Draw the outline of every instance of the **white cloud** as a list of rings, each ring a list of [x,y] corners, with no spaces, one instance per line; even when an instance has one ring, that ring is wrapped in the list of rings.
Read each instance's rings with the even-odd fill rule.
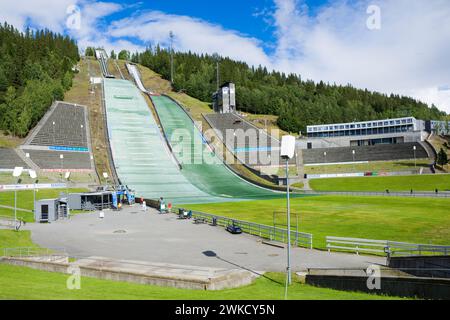
[[[273,54],[267,54],[261,41],[233,30],[228,30],[219,25],[191,17],[167,14],[155,11],[136,11],[134,15],[107,24],[105,18],[117,12],[123,12],[131,6],[108,2],[81,0],[17,0],[1,0],[0,5],[0,20],[8,21],[20,29],[29,24],[59,32],[64,32],[68,6],[74,4],[81,8],[81,29],[68,31],[78,42],[81,49],[87,46],[102,46],[106,49],[141,51],[146,45],[160,43],[167,47],[170,29],[175,33],[175,49],[210,54],[215,52],[255,65],[261,64],[273,69],[299,73],[304,78],[342,84],[350,83],[356,87],[390,93],[410,95],[430,104],[434,104],[450,113],[450,91],[438,89],[450,85],[450,7],[448,0],[389,0],[331,1],[311,13],[303,0],[275,0],[275,10],[271,14],[266,10],[256,13],[258,17],[272,23],[276,31],[276,48]],[[373,3],[381,8],[381,29],[371,31],[366,27],[367,7]],[[132,8],[139,8],[139,3]]]
[[[126,49],[132,51],[141,51],[145,49],[143,46],[134,44],[133,42],[120,38],[112,39],[110,35],[106,32],[108,28],[108,24],[106,23],[104,18],[121,11],[128,7],[116,3],[100,2],[90,2],[84,1],[80,2],[81,22],[81,28],[77,29],[69,30],[69,34],[77,40],[79,47],[83,50],[88,46],[105,48],[107,52],[114,50],[117,52],[122,49]]]
[[[275,54],[276,67],[286,71],[295,71],[307,78],[345,84],[350,83],[357,87],[366,88],[387,93],[395,93],[411,95],[428,103],[433,102],[450,113],[450,100],[447,92],[438,91],[438,87],[450,84],[450,58],[450,6],[447,0],[434,0],[430,1],[420,0],[411,1],[405,0],[379,0],[374,3],[381,8],[381,30],[369,30],[366,25],[366,21],[369,16],[366,12],[367,8],[373,2],[366,0],[351,4],[347,1],[336,1],[321,8],[314,16],[310,15],[303,1],[289,0],[275,0],[277,7],[273,15],[277,30],[278,48]]]
[[[108,34],[114,37],[131,37],[139,39],[147,44],[154,44],[159,43],[167,46],[169,39],[169,31],[173,31],[174,35],[174,46],[176,50],[187,51],[189,50],[197,53],[207,53],[211,54],[217,52],[221,55],[248,62],[252,64],[259,64],[270,65],[270,61],[262,48],[261,42],[254,38],[248,37],[232,30],[226,30],[220,26],[186,16],[172,15],[154,11],[144,13],[138,16],[128,18],[114,22],[109,30]]]
[[[56,32],[63,32],[66,13],[67,8],[71,5],[76,3],[79,1],[69,0],[2,0],[0,3],[0,21],[5,21],[13,25],[20,30],[24,30],[24,28],[29,22],[39,28],[48,28]]]

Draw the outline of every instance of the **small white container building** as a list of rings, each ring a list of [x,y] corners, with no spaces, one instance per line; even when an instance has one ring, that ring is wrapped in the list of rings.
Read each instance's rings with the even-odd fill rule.
[[[43,199],[36,201],[35,219],[36,222],[40,222],[42,223],[55,221],[60,218],[66,218],[70,215],[70,211],[66,199]]]

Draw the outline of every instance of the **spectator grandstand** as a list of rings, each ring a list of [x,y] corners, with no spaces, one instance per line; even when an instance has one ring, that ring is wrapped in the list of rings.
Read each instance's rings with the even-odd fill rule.
[[[14,169],[14,167],[19,167],[28,168],[28,166],[19,156],[14,149],[12,149],[0,148],[0,169]]]
[[[257,167],[274,165],[278,165],[280,160],[280,141],[270,136],[262,129],[257,128],[245,120],[234,113],[216,113],[214,114],[208,114],[204,116],[206,120],[210,125],[222,139],[229,150],[243,163],[250,166]],[[291,161],[295,164],[295,158]]]
[[[55,102],[51,108],[32,131],[24,143],[20,148],[24,154],[29,154],[29,160],[40,169],[47,170],[57,171],[62,169],[66,171],[89,171],[93,169],[90,150],[90,138],[89,125],[86,107],[78,105],[61,102]],[[59,157],[63,154],[63,160]]]
[[[303,150],[303,159],[305,164],[344,163],[342,162],[375,161],[392,160],[419,159],[428,158],[429,156],[424,146],[420,143],[404,143],[400,144],[389,144],[372,146],[324,148]],[[416,147],[415,153],[414,151],[414,147]]]
[[[92,170],[91,163],[90,154],[83,152],[60,152],[44,150],[24,149],[24,153],[29,153],[31,162],[32,160],[39,168],[44,170],[59,171],[88,171]],[[63,159],[60,158],[60,155],[63,155]]]
[[[48,116],[44,118],[42,122],[36,128],[31,135],[26,144],[37,146],[46,146],[79,148],[79,151],[88,151],[88,140],[86,114],[86,107],[61,102],[57,102],[55,106],[49,111]]]

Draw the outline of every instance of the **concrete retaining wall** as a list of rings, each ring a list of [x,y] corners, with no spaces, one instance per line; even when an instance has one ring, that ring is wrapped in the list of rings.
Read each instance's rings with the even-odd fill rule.
[[[416,276],[423,277],[427,277],[450,278],[450,256],[416,256],[412,257],[391,257],[388,262],[388,266],[391,268],[399,269],[405,272]]]
[[[38,259],[3,257],[0,262],[12,265],[22,266],[44,271],[70,274],[68,267],[79,267],[81,276],[117,281],[129,282],[134,283],[187,289],[208,290],[220,290],[238,287],[248,285],[252,283],[253,278],[250,272],[241,270],[232,270],[218,274],[213,273],[207,277],[200,275],[194,275],[178,273],[173,272],[174,265],[168,265],[169,272],[165,273],[154,273],[143,270],[138,270],[128,271],[125,265],[121,271],[119,267],[108,267],[108,262],[112,262],[105,259],[105,266],[95,266],[97,267],[82,265],[82,260],[74,263],[42,261]],[[146,265],[143,263],[142,268],[144,269]],[[150,264],[146,266],[154,266]]]
[[[381,277],[381,290],[369,290],[367,286],[367,277],[355,276],[323,275],[310,275],[309,273],[306,277],[306,283],[314,286],[330,288],[338,290],[351,291],[355,291],[401,297],[405,297],[425,299],[450,299],[450,279],[445,279],[417,278],[413,277]]]

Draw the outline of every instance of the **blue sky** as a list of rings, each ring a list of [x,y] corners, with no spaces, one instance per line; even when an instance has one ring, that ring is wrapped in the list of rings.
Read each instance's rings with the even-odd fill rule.
[[[129,8],[105,18],[106,21],[112,21],[116,19],[120,19],[130,15],[135,15],[142,12],[155,10],[169,14],[195,17],[207,22],[221,25],[224,29],[236,30],[244,35],[261,39],[264,50],[270,54],[276,45],[277,38],[275,34],[276,28],[272,25],[273,21],[268,15],[269,12],[275,10],[275,3],[271,0],[230,0],[225,2],[219,1],[195,0],[154,0],[137,2],[129,0],[123,1],[110,1],[131,6]],[[329,1],[323,0],[307,0],[305,3],[313,15],[320,8]],[[133,40],[140,42],[138,39]]]
[[[411,96],[450,112],[450,37],[450,1],[444,0],[239,0],[230,0],[225,2],[198,0],[148,0],[139,2],[110,0],[0,0],[0,21],[7,21],[22,30],[28,25],[37,28],[46,28],[68,34],[77,40],[80,48],[88,46],[102,46],[108,51],[126,49],[133,51],[143,50],[146,46],[160,44],[167,47],[170,30],[175,33],[175,50],[211,54],[215,52],[252,65],[263,65],[270,69],[301,74],[302,78],[345,85],[349,83],[356,87]]]

